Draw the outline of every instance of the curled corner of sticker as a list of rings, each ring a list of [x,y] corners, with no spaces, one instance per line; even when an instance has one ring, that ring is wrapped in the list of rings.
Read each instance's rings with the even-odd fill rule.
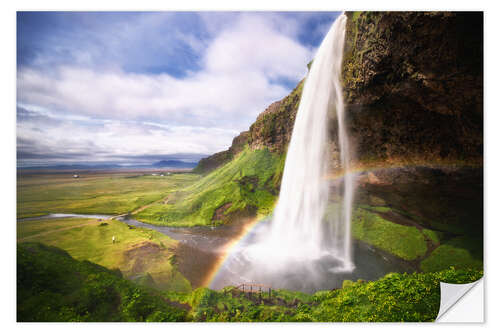
[[[436,318],[436,322],[483,322],[483,280],[482,278],[472,283],[464,284],[452,284],[440,282],[441,297],[440,302],[440,307],[438,315]],[[450,316],[449,310],[459,306],[459,305],[464,308],[459,310],[460,313],[466,313],[470,314],[472,310],[476,312],[481,311],[473,318],[480,318],[479,320],[475,319],[468,320],[464,317]],[[470,300],[466,300],[464,296],[473,288],[480,283],[482,289]],[[474,304],[462,304],[462,301],[473,302]]]

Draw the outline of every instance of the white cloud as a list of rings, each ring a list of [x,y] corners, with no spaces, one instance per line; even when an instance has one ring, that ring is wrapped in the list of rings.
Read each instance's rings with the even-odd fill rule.
[[[232,130],[197,126],[176,126],[136,121],[127,121],[113,120],[86,122],[73,121],[71,116],[64,120],[53,121],[46,121],[42,123],[38,117],[32,121],[30,119],[17,123],[17,137],[20,142],[36,142],[36,147],[31,147],[31,151],[42,154],[80,154],[85,162],[90,157],[92,161],[100,161],[113,160],[112,156],[159,155],[165,154],[194,153],[208,154],[225,149],[226,143],[239,133]],[[40,116],[45,117],[42,113],[30,110]]]
[[[311,57],[311,52],[289,36],[279,32],[274,28],[274,24],[264,17],[253,15],[242,15],[239,20],[232,29],[227,29],[218,36],[208,48],[206,58],[206,69],[212,73],[236,73],[248,71],[261,73],[267,78],[274,79],[280,77],[297,80],[305,74],[305,65]]]
[[[181,37],[195,49],[206,51],[200,62],[202,69],[179,78],[164,74],[140,74],[127,72],[116,68],[105,70],[90,67],[62,65],[54,67],[52,71],[23,67],[18,70],[17,90],[18,94],[18,105],[30,105],[43,110],[52,110],[51,115],[71,114],[63,122],[43,129],[43,133],[36,130],[36,124],[28,122],[18,124],[19,137],[35,139],[46,147],[69,147],[73,150],[83,150],[91,144],[97,150],[108,151],[118,154],[194,152],[210,154],[227,148],[235,134],[246,129],[269,104],[284,97],[290,89],[278,83],[282,79],[298,82],[306,73],[306,64],[312,57],[311,50],[303,46],[293,38],[296,29],[289,20],[290,26],[283,28],[279,17],[271,15],[241,14],[235,21],[228,24],[206,45],[194,36],[185,35]],[[90,130],[88,126],[76,123],[78,117],[109,120]],[[82,63],[89,57],[82,53]],[[146,123],[158,123],[157,128]]]

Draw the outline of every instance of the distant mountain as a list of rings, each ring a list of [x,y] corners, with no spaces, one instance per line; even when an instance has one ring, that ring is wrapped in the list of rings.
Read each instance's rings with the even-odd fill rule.
[[[58,165],[36,166],[28,166],[18,167],[21,169],[45,169],[68,170],[75,170],[106,169],[110,169],[119,168],[122,166],[115,164],[105,164],[95,165],[73,164],[68,164],[66,165]]]
[[[185,162],[177,160],[162,160],[151,165],[154,167],[159,167],[164,168],[168,167],[175,168],[194,168],[199,163],[195,162]]]
[[[114,164],[61,164],[57,165],[35,166],[24,166],[18,167],[19,169],[40,170],[98,170],[121,169],[146,169],[161,168],[184,169],[191,169],[197,166],[197,162],[187,162],[176,160],[162,160],[151,164],[130,164],[126,165]]]

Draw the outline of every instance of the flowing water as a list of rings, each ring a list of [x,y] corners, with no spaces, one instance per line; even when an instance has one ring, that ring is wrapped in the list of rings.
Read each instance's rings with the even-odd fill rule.
[[[207,227],[191,228],[176,228],[151,226],[125,217],[118,218],[126,223],[156,230],[180,241],[178,252],[181,258],[179,269],[196,286],[207,283],[213,271],[218,270],[209,286],[217,290],[228,285],[237,285],[243,282],[255,282],[269,285],[275,288],[283,288],[311,292],[323,289],[340,288],[344,279],[376,279],[388,272],[411,271],[407,264],[395,257],[378,251],[368,245],[358,242],[351,243],[351,213],[356,179],[356,175],[349,172],[350,150],[348,136],[344,122],[344,110],[342,90],[340,79],[346,19],[342,14],[334,23],[319,48],[305,83],[286,159],[279,200],[273,218],[260,222],[249,232],[245,230],[249,224],[245,223],[212,229]],[[334,181],[327,180],[329,154],[327,149],[329,117],[336,116],[338,129],[339,166],[345,171],[343,179]],[[218,266],[221,259],[226,258],[222,265]],[[228,251],[228,246],[233,246],[232,250]]]
[[[354,193],[354,175],[346,171],[341,186],[336,188],[336,196],[340,202],[326,214],[331,185],[327,180],[329,154],[327,149],[329,116],[333,113],[337,119],[338,133],[338,146],[340,153],[340,166],[345,171],[349,170],[350,152],[348,136],[344,122],[343,90],[340,81],[346,19],[346,15],[341,15],[333,24],[319,48],[305,82],[286,159],[279,200],[272,221],[260,227],[245,245],[234,252],[228,259],[226,265],[227,271],[243,280],[255,280],[271,284],[283,284],[284,280],[300,280],[305,278],[315,285],[315,280],[322,281],[323,271],[350,274],[355,269],[352,252],[350,220]]]
[[[335,216],[325,225],[324,221],[326,205],[328,201],[329,191],[328,183],[325,179],[328,171],[328,154],[327,150],[328,134],[328,112],[333,108],[338,119],[341,165],[346,169],[349,163],[348,140],[343,121],[343,100],[340,79],[346,18],[343,14],[336,20],[319,48],[305,83],[287,155],[279,198],[271,228],[269,241],[274,245],[273,254],[277,256],[276,260],[300,259],[307,260],[320,258],[325,255],[332,254],[342,262],[342,268],[352,270],[353,266],[351,258],[350,241],[350,213],[353,193],[352,178],[346,179],[344,187],[345,198],[339,214]]]
[[[113,218],[133,226],[155,230],[179,241],[176,251],[177,263],[177,268],[191,283],[192,287],[209,286],[215,289],[220,289],[229,285],[237,285],[243,282],[256,281],[264,281],[276,288],[299,290],[307,292],[341,287],[344,279],[358,280],[356,279],[374,280],[381,277],[389,272],[408,272],[414,270],[408,264],[394,256],[380,251],[364,243],[354,242],[354,260],[358,264],[352,272],[339,272],[333,273],[329,269],[335,262],[334,258],[328,257],[290,268],[288,272],[284,271],[277,275],[261,276],[256,280],[249,279],[244,273],[248,273],[248,264],[243,257],[236,255],[248,246],[252,245],[261,232],[269,226],[270,220],[260,221],[257,225],[251,220],[242,220],[226,225],[219,226],[215,228],[207,227],[190,227],[180,228],[147,224],[125,216],[119,217],[108,215],[69,214],[51,214],[30,218],[18,219],[18,222],[39,220],[42,224],[44,220],[57,219],[85,218],[106,220]],[[221,265],[229,251],[232,247],[230,259]],[[255,225],[251,232],[246,231]]]

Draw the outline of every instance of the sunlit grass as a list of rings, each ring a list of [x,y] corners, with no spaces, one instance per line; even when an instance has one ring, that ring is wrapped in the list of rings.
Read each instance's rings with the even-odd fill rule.
[[[140,207],[166,197],[170,193],[197,180],[200,176],[192,174],[173,174],[165,177],[153,176],[132,176],[128,174],[83,174],[77,179],[73,179],[71,174],[27,174],[18,176],[17,190],[17,217],[20,218],[55,213],[104,214],[120,214],[130,212]]]
[[[155,224],[162,224],[174,226],[215,225],[227,222],[225,218],[231,215],[247,216],[256,214],[267,215],[271,213],[277,196],[276,189],[281,177],[281,171],[285,155],[278,155],[270,152],[266,149],[258,150],[251,150],[246,148],[230,162],[215,170],[191,185],[174,193],[170,196],[167,204],[159,202],[140,212],[135,217],[139,220]],[[223,213],[223,218],[219,220],[213,220],[216,209],[226,204],[231,204]]]
[[[87,260],[111,269],[120,269],[126,278],[150,274],[158,288],[172,290],[190,290],[190,284],[176,269],[171,262],[172,254],[178,242],[165,235],[150,229],[140,228],[130,228],[126,223],[114,220],[99,221],[94,219],[60,219],[50,220],[42,220],[18,222],[17,226],[18,232],[18,242],[34,241],[64,249],[77,260]],[[111,241],[114,235],[116,242]]]

